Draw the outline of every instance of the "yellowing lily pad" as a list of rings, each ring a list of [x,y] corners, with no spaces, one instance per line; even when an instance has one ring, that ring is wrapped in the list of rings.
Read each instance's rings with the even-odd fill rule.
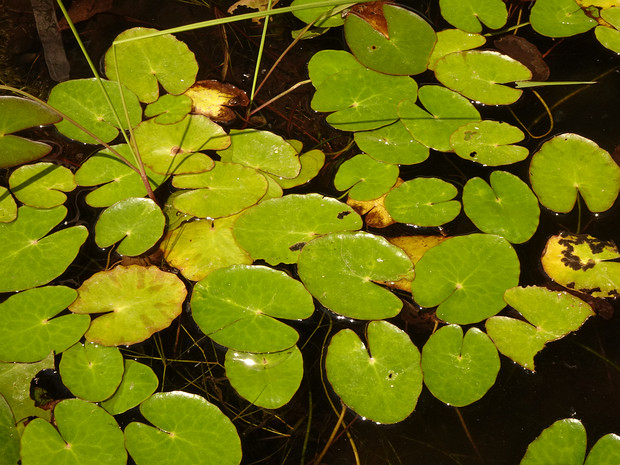
[[[228,107],[241,106],[243,107],[249,105],[249,100],[245,92],[231,84],[221,82],[214,80],[204,80],[197,82],[187,90],[184,94],[192,100],[192,112],[206,116],[214,121],[221,122],[228,122],[233,120],[236,116],[234,111]]]

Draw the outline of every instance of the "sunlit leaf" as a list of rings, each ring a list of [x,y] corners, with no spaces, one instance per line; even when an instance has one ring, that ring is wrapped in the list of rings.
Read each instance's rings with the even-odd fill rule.
[[[575,0],[537,0],[532,7],[530,15],[530,21],[533,29],[540,34],[551,37],[567,37],[585,32],[597,25],[596,19],[589,17],[584,10],[581,9]]]
[[[111,397],[101,403],[101,405],[109,414],[116,415],[122,413],[138,405],[147,399],[154,393],[158,386],[159,382],[157,376],[149,366],[130,359],[125,359],[123,375],[122,379],[117,389]]]
[[[64,192],[69,192],[73,190],[77,187],[73,174],[69,169],[62,166],[51,163],[45,163],[41,162],[39,163],[22,166],[15,170],[9,178],[9,185],[12,193],[23,204],[38,208],[49,208],[61,205],[66,201],[67,197]]]
[[[562,463],[564,465],[583,465],[586,452],[586,432],[584,427],[578,419],[568,418],[567,419],[559,420],[545,430],[529,445],[520,465],[549,465]]]
[[[15,201],[9,190],[5,186],[0,186],[0,223],[6,223],[11,222],[17,218],[17,213],[18,209]]]
[[[480,34],[466,32],[460,29],[448,29],[437,32],[437,41],[429,59],[429,63],[428,68],[434,71],[436,62],[444,56],[456,52],[477,48],[486,43],[486,38]]]
[[[0,457],[0,465],[15,465],[19,463],[20,455],[20,435],[16,427],[16,422],[9,404],[0,393],[0,445],[2,448],[3,453]]]
[[[231,84],[221,82],[214,80],[203,80],[197,82],[183,94],[192,100],[192,112],[204,115],[214,121],[221,122],[226,122],[231,121],[236,118],[236,114],[230,107],[241,106],[243,107],[249,105],[249,100],[245,92]]]
[[[355,141],[358,147],[369,156],[379,161],[400,165],[416,164],[425,161],[429,155],[429,149],[415,140],[400,120],[372,131],[356,131],[354,134]]]
[[[441,9],[441,14],[445,20],[457,28],[470,33],[478,33],[482,31],[482,24],[491,29],[498,29],[505,25],[508,15],[506,4],[501,0],[440,0],[439,4]]]
[[[334,179],[334,187],[341,191],[348,190],[349,197],[358,200],[370,200],[375,199],[387,193],[397,181],[399,172],[398,166],[377,161],[366,154],[360,154],[346,161],[339,167]]]
[[[191,112],[192,108],[192,102],[191,98],[185,95],[178,95],[166,94],[161,96],[154,102],[147,105],[144,113],[146,117],[154,117],[155,122],[159,124],[173,124],[182,120],[185,116]]]

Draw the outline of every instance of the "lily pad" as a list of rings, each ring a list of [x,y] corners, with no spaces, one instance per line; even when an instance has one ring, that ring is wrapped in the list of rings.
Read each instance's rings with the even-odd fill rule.
[[[494,166],[512,164],[524,160],[529,154],[528,149],[522,146],[510,145],[524,140],[524,133],[519,129],[504,122],[486,120],[477,122],[472,122],[459,127],[450,137],[450,144],[456,154],[464,159],[476,162],[486,166]]]
[[[266,194],[268,187],[268,181],[263,175],[254,169],[235,163],[229,163],[215,162],[215,167],[211,170],[203,173],[195,174],[178,175],[173,178],[173,186],[180,188],[191,189],[175,195],[172,204],[180,211],[198,217],[214,219],[233,215],[255,204]]]
[[[560,234],[549,239],[543,252],[541,260],[543,268],[549,277],[562,286],[597,297],[620,297],[620,254],[616,245],[610,241],[604,241],[585,234],[580,235]]]
[[[273,266],[279,263],[295,263],[301,250],[307,242],[318,236],[338,231],[356,230],[362,227],[362,220],[352,208],[335,199],[315,194],[299,195],[294,194],[262,202],[243,213],[234,225],[234,236],[243,249],[247,250],[254,260],[262,259]]]
[[[429,59],[429,63],[428,68],[434,71],[436,62],[444,56],[456,52],[478,48],[486,43],[486,39],[483,35],[475,33],[469,33],[459,29],[447,29],[437,33],[437,41]]]
[[[411,278],[413,271],[412,263],[405,253],[382,237],[363,232],[352,233],[343,232],[330,234],[313,240],[303,248],[298,260],[298,273],[305,286],[319,302],[337,314],[356,319],[381,319],[395,317],[402,309],[402,301],[388,290],[372,281],[397,281],[403,278]]]
[[[482,31],[482,24],[491,29],[498,29],[505,25],[507,20],[508,14],[506,4],[501,0],[440,0],[441,16],[448,22],[459,29],[471,33],[478,33]]]
[[[384,201],[387,194],[382,195],[384,196],[368,201],[359,201],[349,198],[347,200],[347,204],[351,206],[358,214],[364,216],[364,222],[368,227],[384,228],[396,223],[396,221],[390,216],[385,207]],[[404,182],[399,178],[394,186],[397,187]]]
[[[296,177],[290,179],[277,176],[269,175],[284,189],[288,189],[302,185],[315,178],[325,163],[325,154],[319,150],[310,150],[310,151],[303,153],[298,157],[301,165],[301,169],[299,173]]]
[[[348,196],[356,200],[370,200],[375,199],[388,192],[394,185],[398,178],[399,170],[398,166],[377,161],[366,154],[360,154],[346,161],[339,167],[334,179],[334,187],[341,191],[348,190]]]
[[[17,217],[17,205],[11,194],[7,188],[3,186],[0,186],[0,223],[6,223],[14,221]]]
[[[233,226],[237,217],[227,217],[215,220],[200,220],[187,223],[172,231],[168,232],[161,244],[161,248],[168,263],[181,271],[184,277],[193,281],[199,281],[215,270],[237,264],[251,265],[253,261],[249,254],[237,243],[233,234]]]
[[[241,445],[239,437],[232,422],[214,405],[197,395],[179,391],[156,393],[140,405],[140,412],[152,426],[137,422],[130,423],[125,429],[125,441],[127,449],[137,465],[149,465],[159,462],[181,464],[207,465],[216,463],[220,465],[238,465],[241,460]]]
[[[19,463],[20,455],[20,435],[17,429],[15,419],[8,403],[0,393],[0,445],[2,448],[3,453],[0,457],[0,465],[15,465]]]
[[[192,112],[198,114],[204,115],[216,122],[228,122],[233,120],[237,117],[234,111],[230,107],[239,106],[246,107],[249,103],[249,99],[244,91],[231,84],[220,82],[216,80],[204,80],[196,82],[183,94],[192,100]]]
[[[0,321],[0,332],[3,336],[0,340],[0,360],[14,362],[34,362],[44,359],[52,350],[59,353],[76,343],[88,329],[90,322],[90,317],[83,315],[71,315],[56,316],[69,306],[77,297],[77,291],[63,286],[51,286],[31,289],[11,296],[0,304],[0,313],[3,317]]]
[[[362,70],[366,68],[349,52],[342,50],[320,50],[312,56],[308,64],[308,73],[314,87],[317,88],[324,83],[327,78],[335,74],[348,69],[355,70]]]
[[[73,174],[69,169],[62,166],[51,163],[45,163],[41,162],[35,164],[22,166],[15,170],[9,178],[9,185],[14,196],[23,204],[37,208],[49,208],[61,205],[66,201],[67,197],[63,192],[69,192],[73,190],[77,187]]]
[[[205,154],[199,152],[206,150],[219,150],[229,146],[231,140],[221,127],[202,115],[189,115],[177,123],[161,125],[157,123],[152,119],[142,122],[134,131],[134,136],[144,164],[156,173],[171,174],[199,173],[210,170],[213,166],[213,160]]]
[[[314,305],[311,296],[301,284],[283,272],[262,266],[236,265],[214,271],[195,285],[191,301],[192,315],[201,330],[216,342],[232,350],[261,353],[281,351],[294,347],[299,337],[295,329],[275,319],[307,319],[314,311]]]
[[[82,344],[78,343],[64,352],[59,365],[59,369],[64,385],[77,397],[93,402],[99,402],[111,397],[118,387],[122,379],[124,368],[122,353],[115,347],[107,347],[91,343]]]
[[[66,217],[67,210],[63,205],[44,210],[23,206],[18,209],[18,218],[10,223],[0,223],[0,292],[9,292],[21,290],[46,284],[63,273],[75,258],[80,248],[88,236],[88,230],[83,226],[76,226],[63,229],[52,234],[46,235]],[[33,267],[34,262],[37,266]]]
[[[303,362],[302,355],[297,346],[293,347],[285,351],[266,354],[259,354],[229,350],[226,355],[225,365],[226,375],[231,384],[239,394],[253,404],[263,408],[272,409],[279,408],[287,404],[298,389],[303,376]]]
[[[492,338],[500,352],[525,368],[535,371],[534,356],[543,349],[546,343],[559,339],[571,332],[579,329],[588,317],[595,315],[589,304],[566,292],[559,292],[540,287],[516,287],[507,290],[504,296],[506,303],[521,313],[528,322],[501,316],[494,316],[486,321],[487,334]]]
[[[379,423],[396,423],[405,419],[413,412],[422,389],[422,371],[420,367],[420,353],[405,332],[385,321],[373,321],[368,324],[367,331],[368,348],[351,329],[342,330],[334,336],[330,342],[325,362],[327,377],[334,390],[347,406],[363,417]]]
[[[614,7],[608,8],[601,10],[601,17],[612,27],[608,27],[604,25],[595,27],[595,36],[603,46],[615,52],[620,54],[620,6],[616,6]]]
[[[490,186],[481,178],[470,178],[463,190],[463,204],[465,212],[479,230],[489,234],[496,234],[502,236],[512,243],[523,243],[530,239],[538,229],[540,210],[538,200],[526,184],[513,174],[502,171],[493,171],[490,177]]]
[[[385,3],[374,3],[352,8],[346,17],[344,24],[345,39],[354,56],[365,66],[376,71],[387,74],[406,75],[413,75],[421,73],[427,69],[428,60],[436,40],[435,32],[428,22],[411,10],[397,5]],[[385,23],[383,28],[376,27],[377,15],[381,18],[380,23]],[[364,13],[372,5],[378,5],[369,13]]]
[[[169,34],[143,39],[138,38],[150,33],[159,32],[155,29],[138,27],[127,30],[117,36],[112,46],[105,55],[105,71],[109,80],[119,80],[137,95],[141,102],[148,103],[156,101],[159,95],[159,84],[170,94],[181,94],[194,83],[198,70],[198,65],[194,55],[185,44]],[[174,57],[174,66],[170,66],[170,57]]]
[[[137,406],[151,396],[157,388],[159,383],[157,376],[150,367],[133,360],[125,359],[122,379],[117,389],[111,397],[101,403],[101,405],[106,411],[112,415],[117,415]]]
[[[79,297],[69,308],[72,312],[82,314],[105,313],[93,320],[89,329],[85,334],[86,340],[104,345],[128,345],[144,341],[153,334],[169,326],[173,319],[180,314],[187,291],[180,279],[174,274],[161,271],[156,267],[118,266],[111,270],[96,273],[84,282],[78,290]]]
[[[98,220],[95,227],[95,240],[98,246],[103,248],[108,247],[120,241],[117,252],[122,255],[137,256],[149,250],[162,237],[166,221],[163,213],[157,204],[150,199],[132,197],[120,201],[103,211]]]
[[[539,151],[533,155],[530,166],[530,182],[542,205],[554,211],[561,213],[566,213],[572,210],[577,199],[577,193],[581,194],[588,208],[593,212],[601,212],[611,208],[620,190],[620,167],[616,164],[608,153],[591,140],[576,134],[567,133],[556,136],[542,145]]]
[[[360,149],[368,155],[378,161],[400,165],[407,165],[420,163],[426,160],[429,155],[429,149],[415,140],[400,120],[372,131],[358,131],[354,133],[355,142]]]
[[[161,124],[173,124],[182,120],[185,116],[191,112],[192,108],[192,99],[186,95],[178,95],[166,94],[161,96],[154,102],[149,104],[146,108],[144,113],[146,117],[154,117],[156,123]]]
[[[388,194],[385,199],[385,205],[388,212],[393,219],[399,222],[413,224],[419,226],[439,226],[455,219],[460,212],[461,204],[455,198],[458,192],[454,185],[437,178],[425,178],[419,177],[403,183]]]
[[[588,16],[584,10],[582,10],[575,0],[537,0],[532,7],[530,14],[530,21],[533,29],[541,35],[552,37],[567,37],[586,32],[597,25],[596,19]]]
[[[424,375],[424,383],[434,396],[443,402],[459,407],[468,405],[480,399],[494,384],[500,368],[500,361],[497,350],[488,336],[483,332],[476,328],[469,329],[463,338],[463,329],[457,325],[447,325],[434,332],[423,347],[421,364]]]
[[[476,323],[496,314],[505,307],[503,297],[505,290],[518,285],[520,267],[518,258],[510,243],[500,236],[480,234],[454,237],[448,239],[427,251],[416,264],[416,275],[412,285],[413,298],[422,307],[437,307],[437,317],[449,323],[464,324]]]
[[[41,464],[43,460],[50,465],[124,465],[128,459],[124,444],[123,433],[113,417],[95,404],[78,399],[66,399],[56,405],[54,411],[55,423],[58,429],[45,420],[38,418],[28,424],[23,434],[21,444],[21,456],[23,465],[36,465]]]
[[[19,165],[39,159],[49,153],[53,147],[45,143],[31,140],[10,134],[29,128],[51,124],[59,122],[61,118],[58,114],[34,101],[18,97],[4,95],[0,97],[0,169]]]
[[[480,120],[480,114],[471,102],[457,93],[441,86],[428,85],[420,88],[418,95],[421,102],[428,112],[414,104],[414,100],[406,100],[399,105],[398,114],[406,128],[417,141],[426,146],[439,151],[449,152],[453,150],[450,144],[450,135],[461,126],[467,123]]]
[[[596,442],[588,454],[584,465],[611,465],[619,461],[620,461],[620,436],[612,433],[603,436]]]
[[[483,51],[471,50],[446,55],[436,63],[435,70],[436,78],[447,87],[456,91],[468,98],[489,105],[508,105],[517,101],[522,94],[522,90],[513,88],[502,84],[520,81],[531,80],[532,72],[524,65],[506,55],[493,51]]]
[[[319,18],[324,17],[313,23],[315,27],[327,28],[340,26],[344,23],[340,13],[330,14],[334,7],[329,5],[328,7],[308,8],[293,11],[294,16],[307,23],[311,23]],[[314,3],[316,3],[316,0],[294,0],[291,4],[291,6],[299,6]]]
[[[567,465],[583,465],[586,453],[586,444],[587,440],[585,428],[579,420],[571,418],[567,418],[558,421],[543,431],[540,436],[529,445],[520,465],[548,465],[561,463]]]
[[[101,139],[105,143],[114,140],[119,134],[119,126],[113,111],[110,107],[100,86],[95,78],[87,79],[72,80],[59,83],[51,91],[48,102],[52,106],[80,124],[94,134],[98,139],[92,137],[65,119],[56,125],[57,129],[65,136],[78,141],[91,144],[99,144]],[[135,94],[123,86],[123,95],[130,123],[133,128],[141,121],[142,111],[139,101]],[[102,80],[103,86],[111,101],[117,114],[124,115],[124,109],[118,84],[110,81]],[[121,128],[125,130],[129,128],[123,116],[120,116]]]

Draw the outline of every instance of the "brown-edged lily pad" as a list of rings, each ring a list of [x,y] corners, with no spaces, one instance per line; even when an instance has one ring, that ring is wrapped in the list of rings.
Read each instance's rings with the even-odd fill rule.
[[[243,107],[249,105],[249,100],[246,93],[232,84],[220,82],[216,80],[203,80],[197,82],[183,94],[190,97],[192,101],[192,112],[206,116],[214,121],[221,122],[225,122],[232,121],[236,116],[234,111],[230,107],[239,106]]]

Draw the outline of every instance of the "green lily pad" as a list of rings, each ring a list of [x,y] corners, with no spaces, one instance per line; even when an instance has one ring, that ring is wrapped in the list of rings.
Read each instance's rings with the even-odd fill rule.
[[[34,101],[23,98],[5,95],[0,97],[0,169],[24,164],[38,159],[49,153],[53,147],[45,143],[31,140],[18,136],[11,135],[11,133],[20,131],[24,129],[56,123],[60,121],[61,117],[49,109]]]
[[[369,22],[375,19],[375,15],[370,14],[370,21],[366,16],[353,9],[346,17],[344,24],[345,39],[354,56],[365,66],[376,71],[387,74],[406,75],[413,75],[421,73],[427,69],[428,60],[436,40],[436,36],[434,31],[427,21],[409,9],[394,4],[379,4],[376,13],[382,16],[385,21],[385,31],[376,29],[376,24]]]
[[[601,10],[600,14],[603,19],[613,27],[601,26],[597,26],[595,29],[595,35],[597,39],[603,46],[619,54],[620,54],[620,6],[616,6],[614,7],[608,8]]]
[[[216,342],[232,350],[261,353],[282,351],[293,347],[299,338],[298,334],[293,328],[275,319],[306,319],[315,311],[312,297],[300,283],[281,271],[261,266],[234,265],[230,267],[216,270],[195,285],[191,301],[192,315],[201,330]]]
[[[3,336],[0,340],[0,360],[14,362],[34,362],[44,359],[52,350],[59,353],[76,343],[88,329],[90,322],[90,317],[83,315],[70,315],[56,316],[69,306],[77,297],[77,291],[63,286],[50,286],[31,289],[11,296],[0,304],[0,313],[3,317],[0,321],[0,332]]]
[[[198,70],[198,65],[194,55],[185,44],[169,34],[119,43],[118,42],[140,37],[150,33],[159,32],[155,29],[138,27],[127,30],[117,36],[113,45],[107,52],[105,56],[105,71],[109,80],[119,80],[137,95],[141,102],[150,103],[156,101],[159,95],[159,84],[170,94],[181,94],[191,86],[195,81]],[[171,57],[174,57],[174,66],[170,66]]]
[[[100,186],[87,194],[85,199],[88,205],[95,207],[108,207],[122,200],[132,197],[143,197],[147,195],[147,191],[139,174],[132,169],[107,148],[97,152],[83,163],[75,174],[75,179],[78,185],[87,187]],[[165,181],[166,175],[155,173],[145,166],[146,174],[152,189],[154,190]],[[127,144],[121,144],[111,147],[135,166],[137,166],[134,156]]]
[[[42,418],[49,419],[51,412],[35,406],[35,402],[30,396],[30,391],[32,379],[42,370],[50,369],[54,369],[54,353],[50,352],[47,357],[40,361],[35,363],[8,363],[0,362],[0,393],[10,405],[14,417],[17,423],[19,423],[31,416],[36,416]]]
[[[308,64],[308,73],[314,87],[317,88],[324,83],[327,78],[335,74],[348,69],[355,70],[364,70],[365,68],[351,53],[341,50],[321,50],[313,55]]]
[[[459,29],[447,29],[437,33],[437,41],[429,59],[428,69],[434,70],[438,60],[451,53],[478,48],[486,43],[486,39],[483,35],[475,33],[469,33]]]
[[[560,234],[549,239],[543,252],[541,260],[543,268],[549,277],[562,286],[597,297],[620,297],[620,254],[616,245],[610,241],[604,241],[588,235],[580,235]]]
[[[385,238],[362,232],[353,233],[345,232],[330,234],[313,240],[302,249],[298,263],[298,272],[301,280],[313,296],[322,304],[337,314],[356,319],[381,319],[396,316],[402,308],[402,301],[388,290],[372,281],[389,282],[412,277],[413,266],[408,256],[399,248],[389,243]]]
[[[215,220],[200,220],[187,223],[178,228],[168,232],[161,245],[166,261],[171,265],[180,270],[185,278],[194,281],[199,281],[215,270],[238,264],[250,265],[253,261],[249,254],[237,243],[233,234],[233,226],[237,217],[227,217]]]
[[[182,120],[185,116],[191,112],[192,108],[192,99],[186,95],[179,95],[165,94],[152,103],[147,106],[144,113],[146,117],[155,117],[155,122],[159,124],[173,124]]]
[[[367,328],[367,347],[351,329],[341,330],[331,339],[325,361],[327,377],[334,390],[347,406],[363,417],[379,423],[396,423],[402,421],[413,412],[422,389],[422,371],[420,367],[420,353],[405,332],[385,321],[371,321]]]
[[[344,162],[339,168],[334,179],[334,187],[340,191],[344,191],[348,189],[348,194],[350,198],[362,201],[376,199],[389,191],[394,185],[398,179],[399,171],[398,166],[377,161],[366,154],[360,154]]]
[[[501,0],[440,0],[439,4],[441,9],[441,14],[445,20],[457,28],[470,33],[478,33],[482,31],[482,24],[491,29],[498,29],[505,25],[507,20],[508,15],[506,4]]]
[[[426,146],[438,151],[451,152],[450,135],[461,126],[467,123],[480,120],[480,114],[471,102],[457,93],[443,87],[434,85],[428,85],[420,88],[418,93],[420,101],[429,112],[425,111],[413,103],[416,99],[404,101],[399,105],[398,114],[406,128],[417,141]]]
[[[469,329],[463,338],[463,329],[457,325],[447,325],[432,334],[422,349],[422,360],[421,364],[424,375],[424,383],[434,396],[443,402],[459,407],[468,405],[480,399],[494,384],[500,368],[500,361],[497,350],[488,336],[483,332],[476,328]]]
[[[510,243],[500,236],[481,234],[473,234],[465,236],[452,237],[429,249],[416,264],[416,275],[412,285],[413,298],[422,307],[437,307],[437,317],[449,323],[464,324],[476,323],[496,314],[505,306],[503,298],[505,290],[518,285],[520,267],[518,258]]]
[[[127,449],[137,465],[150,465],[158,462],[180,464],[206,465],[216,463],[220,465],[238,465],[241,460],[241,445],[239,437],[232,422],[214,405],[197,395],[179,391],[156,393],[140,405],[140,412],[152,426],[137,422],[130,423],[125,430],[125,441]]]
[[[180,314],[187,291],[180,279],[175,274],[164,272],[155,267],[133,266],[118,266],[111,270],[96,273],[84,282],[78,290],[79,297],[69,308],[72,312],[82,314],[105,313],[93,320],[89,329],[85,334],[86,340],[108,346],[117,345],[128,345],[144,341],[153,334],[169,326],[174,318]]]
[[[358,131],[354,133],[354,138],[357,145],[361,150],[371,157],[378,161],[399,165],[407,165],[420,163],[426,160],[429,156],[429,149],[415,140],[400,120],[372,131]]]
[[[237,163],[229,163],[215,162],[215,167],[211,170],[203,173],[195,174],[178,175],[173,178],[173,185],[178,188],[192,189],[175,195],[172,203],[180,211],[198,217],[213,219],[233,215],[255,204],[266,194],[268,187],[268,181],[264,176],[253,168],[247,167]]]
[[[155,245],[158,240],[162,237],[166,221],[164,214],[156,203],[150,199],[132,197],[119,201],[102,212],[95,226],[95,240],[98,246],[103,248],[108,247],[120,241],[117,252],[122,255],[136,256],[145,252]]]
[[[45,163],[41,162],[35,164],[22,166],[15,170],[9,178],[9,185],[14,196],[23,204],[37,208],[49,208],[61,205],[66,201],[67,197],[63,192],[69,192],[73,190],[77,187],[73,174],[69,169],[52,163]]]
[[[234,389],[243,397],[253,404],[263,408],[272,409],[280,408],[288,403],[299,387],[303,376],[303,362],[302,355],[297,346],[293,347],[285,351],[266,354],[259,354],[229,350],[226,355],[225,365],[226,375]]]
[[[521,146],[509,145],[524,140],[524,134],[520,129],[503,122],[486,120],[477,122],[472,122],[459,127],[450,137],[450,144],[456,154],[461,158],[479,163],[486,166],[494,166],[512,164],[524,160],[529,154],[528,149]]]
[[[612,465],[620,460],[620,436],[610,433],[600,438],[594,445],[588,454],[584,465]]]
[[[391,191],[385,198],[385,206],[390,216],[397,222],[413,224],[419,226],[439,226],[455,219],[461,211],[461,204],[455,198],[459,191],[453,185],[438,178],[425,178],[419,177],[403,183]]]
[[[572,210],[577,199],[577,193],[581,194],[589,210],[593,212],[601,212],[610,208],[614,203],[620,190],[620,168],[606,151],[590,140],[579,135],[567,133],[556,136],[542,145],[539,151],[533,155],[530,166],[530,182],[542,205],[556,212],[566,213]]]
[[[408,76],[393,76],[380,73],[366,68],[360,69],[346,69],[340,72],[327,76],[317,89],[310,104],[314,110],[324,112],[334,112],[327,117],[327,122],[337,129],[348,131],[372,130],[395,122],[398,118],[397,110],[399,102],[405,99],[415,101],[417,97],[417,83]]]
[[[87,79],[72,80],[59,83],[51,91],[48,102],[52,106],[80,124],[91,132],[104,142],[109,142],[115,139],[119,134],[119,127],[113,111],[109,106],[101,87],[95,78]],[[78,141],[91,144],[100,144],[99,140],[92,137],[68,121],[64,120],[56,124],[57,129],[65,136]],[[124,116],[124,111],[118,84],[114,82],[102,80],[103,85],[119,117],[123,129],[128,129]],[[123,87],[123,94],[131,126],[134,127],[141,121],[142,111],[140,104],[136,95],[125,87]]]
[[[582,10],[575,0],[537,0],[532,7],[530,14],[530,22],[534,30],[542,35],[552,37],[567,37],[586,32],[597,25],[596,19],[588,16],[584,10]]]
[[[129,359],[125,359],[122,379],[117,389],[111,397],[101,403],[101,407],[112,415],[120,414],[138,405],[147,399],[154,393],[158,386],[159,382],[157,376],[150,367],[141,363]]]
[[[517,101],[522,94],[522,90],[500,84],[529,80],[533,77],[531,71],[524,65],[506,55],[493,51],[483,51],[471,50],[446,55],[437,62],[435,68],[436,78],[447,87],[456,91],[468,98],[489,105],[508,105]]]
[[[329,14],[334,8],[332,5],[327,7],[309,8],[297,10],[293,12],[294,16],[307,23],[311,23],[323,15],[326,15],[325,19],[321,19],[315,22],[313,26],[324,28],[341,26],[344,23],[340,13],[333,14]],[[309,4],[316,3],[316,0],[294,0],[291,4],[291,6],[299,6]]]
[[[586,453],[586,444],[587,440],[585,428],[579,420],[570,418],[557,421],[546,429],[529,445],[520,465],[550,465],[554,464],[573,465],[583,465]]]
[[[220,150],[230,145],[230,139],[221,127],[204,116],[200,115],[189,115],[177,123],[161,125],[157,123],[152,119],[142,122],[134,131],[134,136],[144,164],[156,173],[172,174],[198,173],[210,170],[213,166],[213,160],[205,154],[200,152],[206,150]]]
[[[83,226],[76,226],[63,229],[52,234],[46,235],[66,217],[67,210],[63,205],[44,210],[25,206],[19,208],[17,220],[10,223],[0,223],[0,292],[9,292],[21,290],[46,284],[63,273],[75,258],[80,248],[88,236],[88,230]],[[34,262],[37,266],[33,267]]]
[[[534,357],[547,343],[561,338],[571,332],[578,330],[589,317],[595,315],[589,304],[567,292],[559,292],[550,290],[543,287],[531,286],[533,287],[517,287],[509,289],[505,292],[504,299],[508,305],[520,312],[527,322],[507,317],[497,316],[490,318],[485,322],[488,335],[492,338],[500,352],[525,368],[534,371]]]
[[[20,455],[20,435],[17,429],[14,416],[8,403],[0,393],[0,447],[4,453],[0,457],[0,465],[15,465],[19,463]]]
[[[234,235],[241,247],[249,252],[254,260],[262,259],[272,265],[297,262],[300,251],[307,242],[318,236],[333,232],[360,229],[363,223],[359,215],[350,207],[335,199],[315,194],[300,195],[292,194],[281,198],[265,201],[249,209],[241,215],[234,225]]]
[[[6,223],[14,221],[17,217],[17,205],[10,192],[6,187],[0,186],[0,223]]]
[[[124,444],[123,433],[113,417],[95,404],[78,399],[66,399],[56,405],[54,411],[55,422],[57,429],[48,422],[39,418],[32,421],[26,427],[21,440],[21,451],[22,465],[38,465],[44,462],[50,465],[124,465],[128,459]]]
[[[463,203],[464,211],[478,229],[489,234],[496,234],[502,236],[512,243],[523,243],[530,239],[537,230],[540,212],[538,200],[526,184],[513,174],[502,171],[493,171],[490,177],[490,186],[481,178],[470,178],[463,190]]]
[[[319,150],[310,150],[310,151],[303,153],[299,156],[299,161],[301,165],[301,169],[298,175],[291,179],[270,175],[283,189],[288,189],[302,185],[315,178],[325,163],[325,154]]]

